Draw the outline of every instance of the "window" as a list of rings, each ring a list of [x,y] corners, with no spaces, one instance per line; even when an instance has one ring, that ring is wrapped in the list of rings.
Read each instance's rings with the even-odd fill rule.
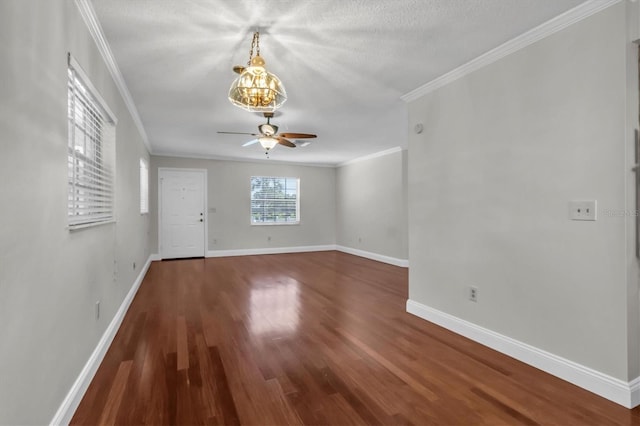
[[[149,212],[149,189],[148,185],[149,179],[149,171],[147,163],[142,157],[140,160],[140,213],[144,214]]]
[[[291,177],[251,177],[251,223],[259,225],[262,224],[296,224],[300,222],[299,211],[299,179]]]
[[[80,227],[114,221],[115,119],[73,58],[69,55],[68,82],[68,223],[70,228]]]

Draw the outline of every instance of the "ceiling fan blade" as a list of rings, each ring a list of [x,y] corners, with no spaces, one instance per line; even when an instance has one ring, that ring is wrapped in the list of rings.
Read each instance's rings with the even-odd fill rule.
[[[229,132],[219,131],[216,133],[221,134],[231,134],[246,135],[257,136],[261,136],[260,134],[241,132]]]
[[[257,139],[253,139],[255,140],[252,140],[243,144],[242,147],[244,147],[252,145],[259,142],[259,140]]]
[[[298,133],[280,133],[278,136],[286,138],[296,139],[311,138],[315,138],[318,136],[314,134]]]
[[[296,146],[295,144],[288,140],[280,136],[279,136],[274,139],[277,139],[278,143],[284,146],[290,147],[291,148],[295,148]]]

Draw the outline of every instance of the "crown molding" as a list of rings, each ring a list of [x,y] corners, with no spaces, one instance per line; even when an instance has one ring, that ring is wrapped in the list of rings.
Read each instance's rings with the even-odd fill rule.
[[[155,157],[160,157],[175,158],[200,160],[230,161],[243,163],[272,164],[288,165],[299,166],[329,168],[335,168],[336,164],[324,163],[310,163],[282,160],[278,160],[270,158],[254,159],[237,157],[213,155],[187,154],[168,152],[161,152],[163,151],[151,153]]]
[[[337,168],[372,159],[392,154],[404,150],[400,147],[393,148],[356,158],[340,163],[310,163],[282,160],[268,159],[269,163],[274,163],[284,165],[305,166],[309,167],[332,168]],[[266,159],[252,159],[237,157],[213,155],[187,154],[172,152],[167,152],[162,151],[151,153],[155,157],[178,158],[184,159],[205,160],[228,161],[247,163],[253,163],[264,164]]]
[[[283,160],[269,159],[269,163],[275,163],[285,165],[306,166],[310,167],[333,168],[337,168],[372,159],[403,151],[403,147],[395,147],[393,148],[356,158],[339,163],[308,163]],[[230,161],[249,163],[257,163],[264,164],[266,159],[251,159],[239,157],[212,155],[188,154],[159,151],[151,154],[156,157],[164,157],[190,159],[201,160],[207,160]]]
[[[390,149],[389,149],[375,153],[356,158],[338,164],[336,167],[341,167],[368,160],[388,155],[402,151],[402,147],[395,147]]]
[[[431,92],[465,76],[498,60],[562,30],[623,0],[589,0],[518,36],[464,64],[421,86],[402,96],[401,99],[406,102],[413,101]]]
[[[90,0],[75,0],[75,3],[90,33],[95,42],[116,85],[124,101],[144,143],[148,151],[152,152],[148,138],[137,109],[115,59],[98,20]]]

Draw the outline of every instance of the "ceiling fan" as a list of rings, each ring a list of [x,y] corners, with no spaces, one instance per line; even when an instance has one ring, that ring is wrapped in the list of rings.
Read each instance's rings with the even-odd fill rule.
[[[270,119],[274,116],[274,112],[264,112],[263,114],[266,119],[267,117],[267,122],[258,126],[259,133],[230,132],[218,131],[219,134],[232,134],[249,135],[257,137],[257,138],[243,144],[243,147],[252,145],[259,142],[266,151],[267,153],[278,144],[291,148],[295,148],[297,145],[288,139],[298,139],[315,138],[318,136],[314,134],[285,132],[278,134],[278,126],[270,123]]]

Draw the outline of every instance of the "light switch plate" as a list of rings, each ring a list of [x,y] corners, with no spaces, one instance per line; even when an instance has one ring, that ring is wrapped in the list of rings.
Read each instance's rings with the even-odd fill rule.
[[[574,200],[569,202],[569,220],[595,221],[597,218],[597,200]]]

